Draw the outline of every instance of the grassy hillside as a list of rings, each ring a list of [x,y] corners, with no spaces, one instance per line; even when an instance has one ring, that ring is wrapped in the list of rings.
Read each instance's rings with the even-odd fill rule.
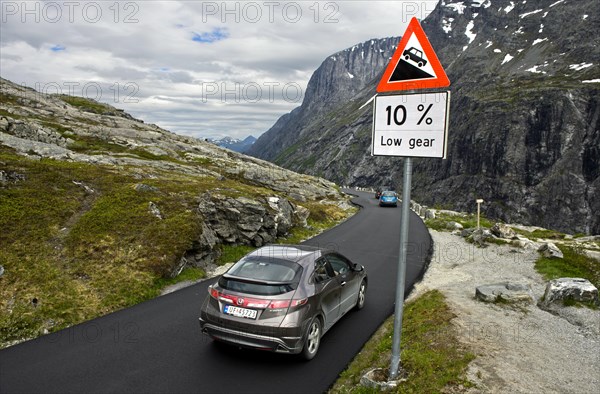
[[[217,189],[222,193],[233,196],[261,197],[272,196],[274,191],[235,180],[193,176],[138,166],[119,167],[67,162],[42,158],[35,160],[18,155],[11,149],[0,145],[0,165],[8,179],[0,184],[0,263],[6,270],[0,281],[0,345],[5,346],[13,341],[57,330],[157,296],[163,286],[170,282],[165,279],[201,234],[201,213],[196,209],[199,197],[206,191]],[[312,223],[331,222],[341,214],[322,204],[305,204],[311,209]],[[199,268],[186,271],[185,279],[202,277],[204,273]],[[159,208],[162,219],[154,216],[150,208],[151,204]]]
[[[157,296],[165,286],[180,280],[201,279],[205,274],[200,266],[218,257],[220,251],[240,250],[263,242],[275,242],[273,237],[288,235],[291,242],[305,238],[345,217],[346,211],[337,205],[344,199],[333,183],[288,171],[264,162],[222,149],[200,140],[178,135],[136,119],[116,108],[84,98],[42,94],[0,78],[0,265],[5,270],[0,279],[0,348],[93,318]],[[288,209],[309,209],[308,228],[302,226],[304,221],[294,216],[285,228],[291,234],[282,234],[270,227],[267,234],[230,238],[218,234],[212,226],[236,225],[236,221],[263,222],[260,217],[245,217],[244,203],[261,205],[271,220],[280,213],[267,199],[274,196],[285,197]],[[208,197],[217,211],[205,212],[199,206]],[[235,212],[235,217],[222,217],[217,212]],[[199,250],[203,253],[199,260],[194,256]],[[187,266],[181,274],[182,261]],[[238,210],[229,205],[237,202]]]

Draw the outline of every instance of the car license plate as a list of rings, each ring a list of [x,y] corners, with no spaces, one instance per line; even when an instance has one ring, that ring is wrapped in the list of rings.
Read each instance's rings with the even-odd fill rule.
[[[253,319],[256,319],[257,315],[257,310],[242,308],[231,305],[225,305],[224,308],[224,313],[238,317]]]

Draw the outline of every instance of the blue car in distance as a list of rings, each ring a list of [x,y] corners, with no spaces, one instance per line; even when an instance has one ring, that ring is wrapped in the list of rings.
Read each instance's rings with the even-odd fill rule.
[[[379,205],[380,207],[387,206],[392,206],[397,207],[398,199],[398,198],[397,194],[393,191],[383,191],[379,199]]]

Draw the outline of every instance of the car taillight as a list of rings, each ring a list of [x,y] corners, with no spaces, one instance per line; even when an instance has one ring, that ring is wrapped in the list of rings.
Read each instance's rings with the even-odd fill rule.
[[[224,301],[230,303],[235,303],[236,299],[235,297],[226,295],[220,292],[211,286],[208,289],[210,296],[217,300]]]
[[[277,300],[275,301],[271,301],[268,307],[270,309],[280,309],[287,308],[290,306],[291,302],[291,300]]]
[[[303,298],[305,299],[282,300],[271,301],[269,305],[269,309],[281,309],[291,307],[301,306],[307,303],[308,302],[308,298]]]

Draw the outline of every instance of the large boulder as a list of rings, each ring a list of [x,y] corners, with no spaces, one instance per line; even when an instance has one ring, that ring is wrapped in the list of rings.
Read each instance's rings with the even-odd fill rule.
[[[495,223],[490,230],[492,234],[493,234],[498,237],[501,238],[511,239],[516,236],[515,232],[512,228],[505,224],[501,223]]]
[[[546,242],[541,245],[538,249],[542,256],[548,258],[554,258],[561,259],[564,257],[562,252],[555,244],[550,242]]]
[[[455,230],[463,230],[463,225],[457,222],[453,221],[449,221],[446,225],[447,228],[454,231]]]
[[[538,250],[541,245],[540,244],[520,235],[516,235],[515,239],[512,242],[513,245],[524,249],[533,250]]]
[[[581,278],[561,278],[552,280],[547,284],[542,305],[548,305],[556,302],[573,301],[598,304],[598,290],[589,280]]]
[[[510,303],[519,302],[525,302],[530,303],[534,302],[534,297],[531,289],[529,285],[516,283],[504,282],[500,283],[490,284],[478,286],[475,293],[477,299],[486,302],[506,302]]]
[[[489,229],[480,228],[475,230],[471,233],[471,234],[467,236],[466,240],[475,244],[481,247],[483,247],[487,246],[485,243],[487,240],[492,238],[493,236]]]
[[[436,218],[436,214],[435,210],[431,209],[427,209],[425,212],[425,219],[434,219]]]
[[[307,221],[310,215],[310,210],[307,208],[300,205],[295,204],[294,207],[294,215],[296,224],[302,227],[306,227],[308,226],[308,222]]]

